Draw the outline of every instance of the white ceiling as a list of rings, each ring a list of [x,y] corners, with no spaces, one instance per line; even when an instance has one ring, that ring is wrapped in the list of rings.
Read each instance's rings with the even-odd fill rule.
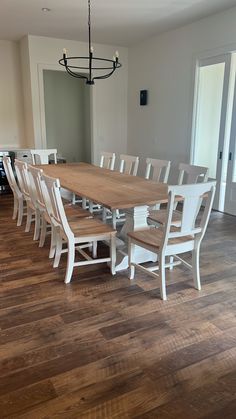
[[[99,43],[115,44],[125,46],[131,45],[153,35],[209,15],[236,5],[236,0],[91,0],[92,16],[93,41]],[[17,40],[28,34],[86,41],[87,37],[87,0],[0,0],[0,39]],[[42,7],[51,8],[51,12],[47,13],[42,12]]]

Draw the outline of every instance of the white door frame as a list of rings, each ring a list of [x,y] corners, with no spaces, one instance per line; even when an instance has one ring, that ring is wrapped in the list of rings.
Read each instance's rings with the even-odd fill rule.
[[[234,95],[232,115],[231,123],[230,142],[228,156],[228,165],[227,176],[226,187],[225,208],[225,212],[230,213],[228,214],[236,215],[236,182],[233,182],[234,169],[236,171],[236,119],[234,116],[236,112],[236,71],[234,71],[234,79],[235,83],[234,88]]]
[[[218,152],[218,158],[216,180],[217,178],[217,185],[214,203],[214,207],[223,210],[224,204],[224,192],[222,188],[222,183],[223,169],[225,164],[227,164],[227,157],[228,151],[225,146],[226,145],[225,140],[227,128],[228,104],[229,87],[230,83],[231,65],[231,53],[225,53],[223,54],[213,55],[206,57],[200,57],[196,60],[195,75],[194,100],[193,110],[191,144],[191,153],[190,160],[191,164],[194,164],[194,159],[196,147],[196,125],[197,121],[198,99],[199,88],[200,78],[200,67],[202,67],[219,63],[224,62],[225,66],[223,90],[222,99],[221,116],[219,137]],[[220,157],[220,152],[223,154]]]
[[[65,69],[58,65],[54,64],[41,64],[41,63],[37,65],[38,71],[39,95],[40,118],[41,138],[41,148],[47,148],[46,133],[46,123],[45,106],[44,85],[43,72],[44,70],[63,71],[65,72]],[[90,91],[90,120],[91,142],[91,162],[94,162],[95,158],[94,153],[95,148],[94,145],[94,134],[95,130],[94,123],[94,115],[95,93],[95,89],[91,88]],[[69,74],[68,77],[72,77]]]

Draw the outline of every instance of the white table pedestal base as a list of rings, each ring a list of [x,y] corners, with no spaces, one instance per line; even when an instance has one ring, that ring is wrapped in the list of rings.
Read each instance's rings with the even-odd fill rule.
[[[128,268],[128,240],[127,233],[133,231],[150,228],[147,223],[148,210],[148,206],[138,206],[126,211],[126,219],[125,223],[120,232],[118,236],[119,240],[119,243],[123,242],[123,246],[118,244],[117,251],[116,271],[124,270]],[[154,262],[158,261],[157,260],[157,255],[145,249],[135,245],[134,254],[134,263]]]

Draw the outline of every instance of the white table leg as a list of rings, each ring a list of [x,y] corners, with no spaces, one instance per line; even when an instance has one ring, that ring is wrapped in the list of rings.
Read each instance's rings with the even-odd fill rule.
[[[149,227],[147,223],[148,210],[148,206],[138,206],[126,211],[126,220],[124,225],[118,237],[122,240],[124,246],[118,246],[117,250],[117,254],[116,271],[123,270],[128,268],[128,252],[127,243],[128,239],[127,234],[128,232],[133,231],[144,229]],[[142,263],[146,262],[151,261],[155,262],[157,259],[157,255],[145,249],[135,245],[134,254],[134,263]]]

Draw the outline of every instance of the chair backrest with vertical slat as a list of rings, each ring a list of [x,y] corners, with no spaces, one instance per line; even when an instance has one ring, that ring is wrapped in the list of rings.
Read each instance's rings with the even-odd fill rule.
[[[43,172],[43,170],[41,169],[39,169],[31,165],[28,165],[28,169],[30,181],[33,186],[33,188],[35,191],[35,196],[37,203],[39,207],[42,211],[46,210],[45,202],[44,199],[41,186],[41,176]]]
[[[18,185],[17,184],[12,167],[10,157],[6,156],[4,156],[3,159],[3,163],[7,178],[10,187],[11,187],[13,194],[15,194],[19,197],[23,196],[22,195],[22,193],[20,190]]]
[[[120,173],[130,174],[131,175],[136,176],[137,174],[139,163],[139,157],[135,156],[125,155],[120,155],[120,167],[119,169]]]
[[[37,164],[48,164],[49,162],[49,156],[52,155],[54,156],[54,161],[56,165],[57,161],[57,149],[31,149],[30,151],[31,153],[33,165]],[[38,158],[38,162],[37,160]]]
[[[100,166],[101,168],[105,168],[110,170],[114,170],[115,160],[115,153],[111,152],[101,152]]]
[[[171,162],[170,161],[155,159],[147,158],[146,161],[146,169],[145,178],[147,179],[151,179],[157,182],[160,182],[167,183],[170,170],[170,166]]]
[[[187,184],[193,184],[199,182],[201,179],[203,182],[207,182],[208,178],[208,173],[209,169],[205,167],[198,166],[186,164],[184,163],[180,163],[178,169],[179,167],[179,172],[178,185]]]
[[[31,179],[29,175],[28,168],[28,164],[24,162],[17,160],[15,160],[15,166],[17,177],[22,184],[23,186],[23,192],[25,199],[29,202],[31,207],[35,210],[36,210],[38,206],[37,203],[37,191],[35,190],[35,186]]]
[[[168,186],[168,190],[169,196],[167,212],[167,220],[165,230],[164,245],[168,245],[168,239],[189,236],[195,237],[196,233],[201,240],[204,236],[212,207],[216,186],[216,182],[205,182],[197,184]],[[182,205],[181,220],[179,227],[173,228],[172,218],[176,199],[181,198]],[[205,205],[201,213],[200,212],[202,200],[205,199]]]
[[[17,178],[20,188],[26,199],[30,197],[29,185],[29,182],[27,178],[27,163],[17,159],[16,158],[14,164]]]
[[[66,237],[73,236],[73,234],[69,225],[65,212],[60,192],[60,184],[59,179],[54,178],[41,174],[42,186],[42,190],[44,198],[45,203],[47,203],[47,209],[50,216],[52,222],[55,226],[60,228],[60,230],[64,233]]]

